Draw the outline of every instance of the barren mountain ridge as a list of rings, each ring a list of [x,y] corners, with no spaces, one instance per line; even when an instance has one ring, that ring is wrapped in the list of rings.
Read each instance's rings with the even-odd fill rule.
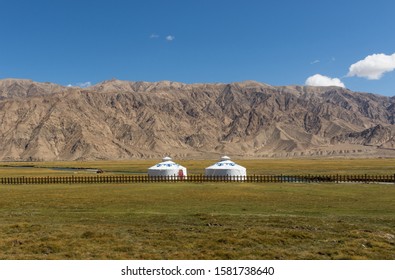
[[[67,87],[49,83],[40,83],[28,80],[6,79],[0,81],[0,161],[30,161],[124,159],[161,157],[166,154],[178,158],[215,158],[223,154],[244,158],[324,156],[395,156],[394,147],[395,98],[353,91],[337,87],[273,86],[253,81],[225,84],[187,84],[166,81],[158,82],[134,82],[115,80],[106,81],[87,88]]]

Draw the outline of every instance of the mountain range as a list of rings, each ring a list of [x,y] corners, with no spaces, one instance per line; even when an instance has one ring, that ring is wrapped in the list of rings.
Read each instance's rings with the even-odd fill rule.
[[[354,91],[338,87],[289,86],[274,86],[253,81],[229,83],[189,84],[165,81],[157,82],[135,82],[115,80],[105,81],[87,88],[71,87],[18,79],[5,79],[0,81],[0,161],[37,161],[127,159],[160,157],[168,155],[178,158],[214,158],[224,154],[241,158],[329,156],[347,156],[374,157],[395,155],[395,98]]]

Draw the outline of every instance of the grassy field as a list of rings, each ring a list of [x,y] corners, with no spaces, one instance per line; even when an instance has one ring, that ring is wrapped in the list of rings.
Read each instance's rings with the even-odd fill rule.
[[[274,175],[285,174],[368,174],[395,174],[395,159],[390,158],[380,159],[329,159],[272,159],[234,160],[239,164],[245,166],[249,175],[258,174]],[[155,160],[140,160],[118,161],[97,161],[73,162],[0,162],[0,176],[28,176],[67,175],[85,172],[76,170],[53,170],[52,167],[67,168],[94,168],[101,169],[110,174],[129,173],[146,174],[148,168],[157,163],[160,159]],[[173,159],[187,168],[189,174],[204,174],[204,168],[213,164],[216,160],[181,160]],[[29,166],[35,168],[25,168]]]
[[[0,259],[395,259],[395,185],[357,184],[266,184],[242,183],[176,183],[89,185],[22,185],[18,186],[0,185]],[[271,160],[265,161],[237,161],[251,169],[256,168],[256,174],[276,174],[327,173],[340,172],[356,174],[360,172],[371,174],[382,173],[391,174],[395,160],[294,160]],[[137,162],[40,163],[36,166],[49,167],[56,166],[102,168],[107,172],[122,171],[143,172],[155,162]],[[37,176],[68,173],[76,171],[60,171],[43,168],[8,168],[0,168],[0,176]],[[198,171],[210,161],[191,162],[191,170]],[[25,165],[20,162],[13,165]]]

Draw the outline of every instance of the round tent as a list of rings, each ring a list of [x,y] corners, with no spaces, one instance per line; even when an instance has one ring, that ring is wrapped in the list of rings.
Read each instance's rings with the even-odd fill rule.
[[[187,176],[187,169],[184,167],[172,161],[170,157],[164,157],[162,162],[155,165],[149,168],[148,169],[148,176],[152,177],[165,176],[174,176],[178,178],[183,178]]]
[[[205,176],[212,176],[216,177],[229,176],[231,180],[245,180],[245,176],[247,175],[246,170],[246,168],[237,164],[230,160],[231,159],[227,156],[223,156],[220,161],[211,166],[207,167],[205,170]]]

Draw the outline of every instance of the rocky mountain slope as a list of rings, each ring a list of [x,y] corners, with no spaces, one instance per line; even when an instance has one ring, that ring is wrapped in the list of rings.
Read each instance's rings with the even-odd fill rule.
[[[153,83],[110,80],[87,88],[65,87],[48,83],[39,83],[27,80],[6,79],[0,81],[0,160],[24,160],[28,161],[118,159],[157,157],[167,154],[177,157],[216,157],[221,154],[249,157],[344,155],[369,156],[391,155],[394,147],[395,99],[372,94],[355,92],[338,87],[272,86],[252,81],[227,84],[186,84],[165,81]]]

